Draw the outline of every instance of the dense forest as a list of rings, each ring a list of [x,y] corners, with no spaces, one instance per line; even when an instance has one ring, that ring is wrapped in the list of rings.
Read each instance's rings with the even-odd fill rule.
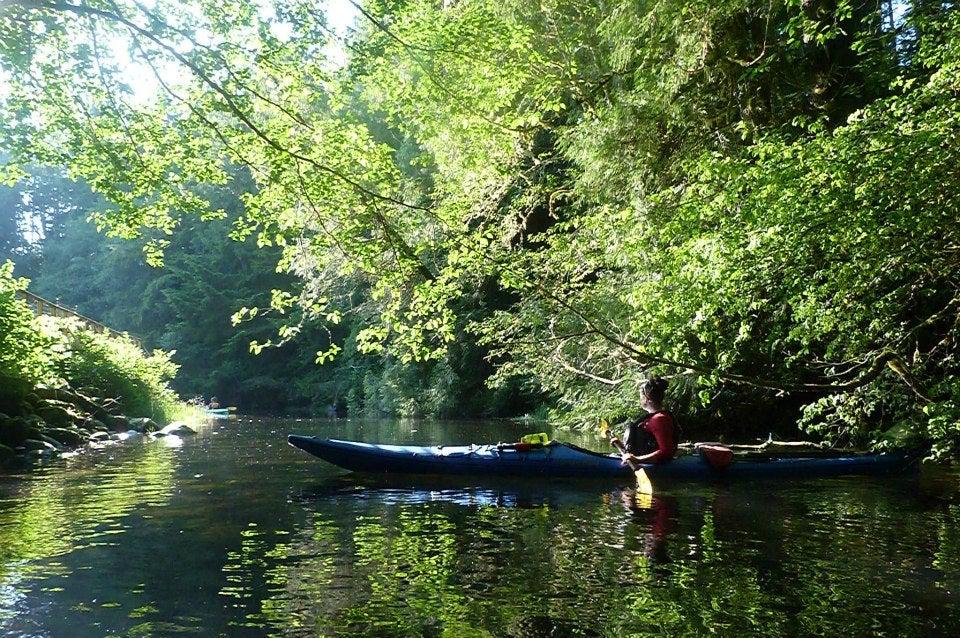
[[[166,251],[163,269],[146,265],[142,255],[143,241],[104,238],[86,218],[105,203],[88,188],[79,186],[57,171],[37,169],[13,187],[0,186],[0,222],[8,230],[0,247],[0,263],[8,259],[17,263],[17,274],[30,279],[30,291],[139,338],[147,350],[162,349],[180,366],[172,385],[185,399],[198,395],[238,406],[248,413],[268,414],[467,417],[519,415],[536,408],[535,395],[512,383],[507,389],[489,390],[483,384],[492,367],[483,360],[483,349],[468,344],[448,352],[443,361],[400,364],[388,355],[361,355],[351,347],[323,366],[314,357],[334,339],[351,344],[368,301],[360,282],[344,281],[344,295],[349,301],[342,324],[333,329],[307,324],[294,340],[252,354],[250,341],[267,341],[280,324],[276,321],[250,322],[234,327],[230,318],[238,309],[268,303],[273,289],[298,285],[295,278],[275,268],[281,253],[274,247],[257,247],[255,240],[234,241],[229,234],[242,205],[237,195],[220,191],[217,201],[228,214],[225,219],[197,223],[175,237]]]
[[[13,189],[63,173],[83,187],[59,182],[29,202],[64,196],[55,221],[33,214],[15,223],[43,253],[12,246],[15,261],[35,273],[37,291],[66,299],[181,355],[184,384],[252,401],[268,395],[308,411],[333,403],[390,413],[487,414],[522,412],[547,399],[567,424],[639,411],[638,383],[652,372],[671,378],[671,402],[694,428],[732,436],[794,425],[835,444],[865,444],[909,436],[927,440],[942,457],[960,447],[960,367],[958,363],[960,134],[960,15],[954,2],[825,0],[699,2],[374,0],[355,4],[357,20],[345,37],[337,34],[316,2],[179,2],[12,0],[0,8],[1,149],[10,154],[1,175]],[[111,240],[102,242],[82,223],[87,215]],[[153,271],[128,258],[140,252]],[[235,333],[222,322],[233,313]]]

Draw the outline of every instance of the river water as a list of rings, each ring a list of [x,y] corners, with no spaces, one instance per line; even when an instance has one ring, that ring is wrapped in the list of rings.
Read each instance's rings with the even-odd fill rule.
[[[439,637],[686,636],[960,636],[960,480],[951,472],[925,470],[921,477],[879,480],[859,478],[785,483],[675,486],[649,498],[618,482],[389,480],[348,475],[285,444],[285,434],[294,432],[373,441],[466,443],[514,440],[525,428],[505,422],[457,423],[259,420],[217,422],[193,438],[113,446],[37,468],[0,475],[0,635],[80,638],[90,636],[435,636]]]

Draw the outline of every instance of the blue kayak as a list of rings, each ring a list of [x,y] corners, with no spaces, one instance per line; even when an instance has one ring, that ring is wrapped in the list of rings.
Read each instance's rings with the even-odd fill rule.
[[[342,468],[356,472],[435,475],[521,476],[570,478],[633,478],[633,471],[622,464],[619,456],[594,452],[570,444],[555,443],[523,449],[500,445],[432,446],[387,445],[295,435],[289,435],[288,442],[293,446]],[[902,452],[822,457],[771,457],[737,459],[723,469],[715,469],[699,454],[682,456],[666,464],[644,464],[643,468],[652,481],[659,479],[708,480],[719,478],[798,478],[855,475],[892,475],[916,468],[917,456]]]

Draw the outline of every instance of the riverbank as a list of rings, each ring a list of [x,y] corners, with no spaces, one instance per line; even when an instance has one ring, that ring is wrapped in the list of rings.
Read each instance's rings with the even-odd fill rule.
[[[185,404],[169,386],[178,369],[169,353],[157,350],[147,353],[139,343],[124,334],[99,330],[73,318],[36,316],[18,294],[27,288],[27,280],[13,277],[13,263],[0,264],[0,466],[20,457],[45,457],[126,433],[149,434],[175,422],[202,421],[203,409]]]
[[[123,414],[118,400],[93,397],[65,388],[54,388],[40,385],[24,395],[15,414],[11,415],[0,412],[0,467],[21,459],[51,457],[89,445],[99,445],[106,441],[126,439],[132,436],[159,435],[195,432],[205,416],[202,408],[183,404],[174,409],[177,419],[159,423],[149,416],[134,416]]]

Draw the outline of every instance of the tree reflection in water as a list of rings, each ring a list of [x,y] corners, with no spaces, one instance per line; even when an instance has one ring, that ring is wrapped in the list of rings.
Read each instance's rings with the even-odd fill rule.
[[[281,443],[287,424],[229,424],[176,450],[152,444],[95,455],[62,468],[1,481],[0,522],[0,634],[91,637],[165,635],[188,630],[198,635],[261,636],[644,636],[893,635],[915,637],[960,635],[960,493],[954,473],[940,481],[836,480],[788,484],[677,485],[650,498],[611,482],[406,480],[345,476]],[[383,439],[389,425],[374,423],[363,435]],[[504,439],[498,432],[458,434],[484,440]]]
[[[942,597],[938,618],[910,613],[910,594],[927,586],[897,560],[905,551],[894,528],[889,528],[891,504],[865,489],[836,503],[837,493],[789,492],[760,495],[722,490],[645,496],[628,487],[532,483],[459,487],[447,481],[377,482],[343,479],[316,484],[296,494],[311,521],[296,537],[261,554],[281,560],[265,571],[276,585],[255,613],[276,635],[451,636],[732,635],[808,635],[833,632],[868,635],[875,626],[894,627],[900,635],[928,635],[932,623],[958,629],[955,596]],[[954,577],[958,557],[937,553],[942,577]],[[342,517],[344,508],[356,514],[350,521]],[[860,525],[844,527],[844,521],[854,519]]]

